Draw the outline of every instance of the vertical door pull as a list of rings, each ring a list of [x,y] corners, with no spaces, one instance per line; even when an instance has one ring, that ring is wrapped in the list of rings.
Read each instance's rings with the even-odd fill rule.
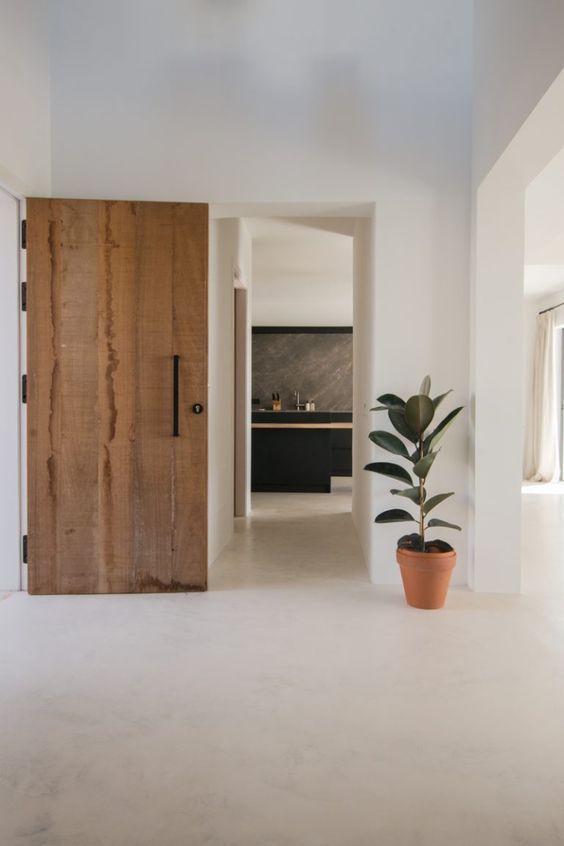
[[[174,354],[173,359],[173,437],[179,437],[179,361],[180,357]]]

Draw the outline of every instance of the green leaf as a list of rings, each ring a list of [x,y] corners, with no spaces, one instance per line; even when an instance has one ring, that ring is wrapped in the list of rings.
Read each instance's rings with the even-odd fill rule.
[[[411,522],[418,522],[407,511],[400,509],[392,509],[381,513],[375,518],[375,522],[378,523]]]
[[[429,521],[426,528],[439,527],[449,528],[461,531],[461,527],[455,524],[444,521],[440,519],[434,518]]]
[[[431,379],[429,375],[428,375],[423,378],[419,391],[419,394],[429,396],[431,387]]]
[[[415,444],[418,442],[418,436],[408,425],[403,412],[388,410],[388,416],[395,429],[402,435]]]
[[[414,484],[411,475],[402,467],[393,463],[381,462],[373,462],[366,465],[364,469],[373,472],[399,480],[406,483],[411,486]]]
[[[384,406],[383,405],[379,406],[373,407],[368,410],[373,411],[379,411],[383,410],[386,411],[388,410],[387,406]]]
[[[418,478],[422,479],[426,479],[430,469],[438,453],[439,452],[431,452],[426,455],[417,462],[414,467],[413,471]]]
[[[369,439],[378,446],[392,453],[409,459],[409,453],[406,446],[399,438],[390,432],[382,431],[374,431],[369,433]]]
[[[421,506],[421,492],[423,495],[423,502],[425,502],[426,494],[425,487],[421,490],[419,486],[416,486],[401,490],[397,489],[391,489],[390,492],[393,495],[402,496],[408,498],[416,504]]]
[[[451,393],[452,393],[452,389],[449,389],[448,391],[440,395],[439,395],[432,400],[434,405],[435,411],[436,411],[439,406],[447,396]]]
[[[449,493],[439,494],[432,497],[426,502],[423,511],[424,515],[426,515],[434,508],[442,502],[453,495],[454,491]]]
[[[405,407],[405,413],[406,421],[411,429],[421,435],[426,429],[432,420],[434,415],[434,406],[432,401],[428,396],[422,395],[415,395],[408,400]]]
[[[425,440],[424,445],[424,451],[428,452],[434,448],[441,439],[456,417],[463,409],[463,407],[458,407],[449,413]]]
[[[406,404],[404,400],[394,394],[383,394],[376,399],[383,406],[388,409],[395,410],[404,410]]]

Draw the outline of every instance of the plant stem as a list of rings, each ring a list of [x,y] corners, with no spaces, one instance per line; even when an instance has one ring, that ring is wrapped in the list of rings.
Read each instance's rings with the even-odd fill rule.
[[[421,541],[421,551],[425,551],[424,522],[424,505],[423,501],[424,481],[421,477],[419,481],[420,499],[420,521],[419,525]],[[419,442],[419,455],[420,459],[423,458],[423,439],[421,435]]]

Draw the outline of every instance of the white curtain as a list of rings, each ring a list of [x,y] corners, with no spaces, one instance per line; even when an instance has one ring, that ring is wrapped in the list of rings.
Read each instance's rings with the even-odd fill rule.
[[[537,316],[531,410],[527,434],[526,469],[526,478],[538,482],[554,482],[560,479],[558,404],[556,349],[556,324],[554,310]]]

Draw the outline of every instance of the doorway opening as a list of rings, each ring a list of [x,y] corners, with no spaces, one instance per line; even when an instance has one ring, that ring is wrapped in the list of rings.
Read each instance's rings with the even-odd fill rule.
[[[257,218],[247,220],[251,238],[252,284],[250,292],[252,325],[251,344],[251,514],[258,517],[273,510],[281,517],[299,511],[303,518],[352,512],[353,354],[353,220],[337,218]]]
[[[236,518],[235,534],[241,531],[262,532],[289,538],[287,560],[299,550],[302,561],[315,548],[325,547],[329,534],[326,527],[338,525],[362,548],[359,558],[369,564],[368,550],[362,543],[365,515],[370,508],[369,474],[363,473],[367,453],[364,430],[370,423],[367,411],[372,402],[370,345],[367,341],[372,282],[371,239],[372,207],[287,207],[283,209],[255,205],[236,218],[225,217],[225,207],[219,210],[211,241],[211,279],[227,257],[231,263],[231,293],[234,353],[233,408],[233,512]],[[210,503],[219,502],[214,516],[210,513],[211,564],[230,540],[228,520],[222,522],[219,516],[229,497],[211,460],[210,469]],[[210,350],[210,424],[216,399],[213,387],[214,355]],[[228,329],[228,314],[220,315],[220,305],[211,301],[211,326],[216,315]],[[340,563],[344,569],[351,557],[348,553]],[[360,346],[356,334],[360,314]],[[354,526],[361,525],[358,539]]]
[[[522,464],[529,422],[527,405],[530,401],[532,386],[526,375],[531,366],[531,340],[527,341],[527,314],[534,328],[540,312],[559,301],[540,306],[532,297],[524,297],[524,266],[530,273],[529,284],[536,278],[546,281],[560,260],[549,259],[559,242],[558,229],[562,230],[562,214],[557,212],[558,189],[552,168],[561,157],[564,146],[564,73],[559,74],[477,189],[474,275],[472,384],[476,400],[473,406],[474,441],[473,446],[474,470],[472,481],[471,585],[476,591],[518,593],[527,588],[527,569],[541,554],[536,530],[528,531],[527,502],[540,504],[544,497],[522,492],[523,475],[531,477],[530,469]],[[545,552],[550,559],[564,539],[557,531],[544,534]],[[544,194],[546,202],[538,206],[538,218],[531,214],[535,193]],[[533,223],[541,238],[533,239]]]
[[[563,479],[564,405],[564,368],[563,364],[564,302],[564,149],[529,184],[525,194],[525,247],[523,333],[524,337],[523,357],[525,412],[522,501],[523,529],[523,587],[526,592],[545,592],[564,585],[564,569],[560,565],[559,551],[564,543],[564,483]]]

